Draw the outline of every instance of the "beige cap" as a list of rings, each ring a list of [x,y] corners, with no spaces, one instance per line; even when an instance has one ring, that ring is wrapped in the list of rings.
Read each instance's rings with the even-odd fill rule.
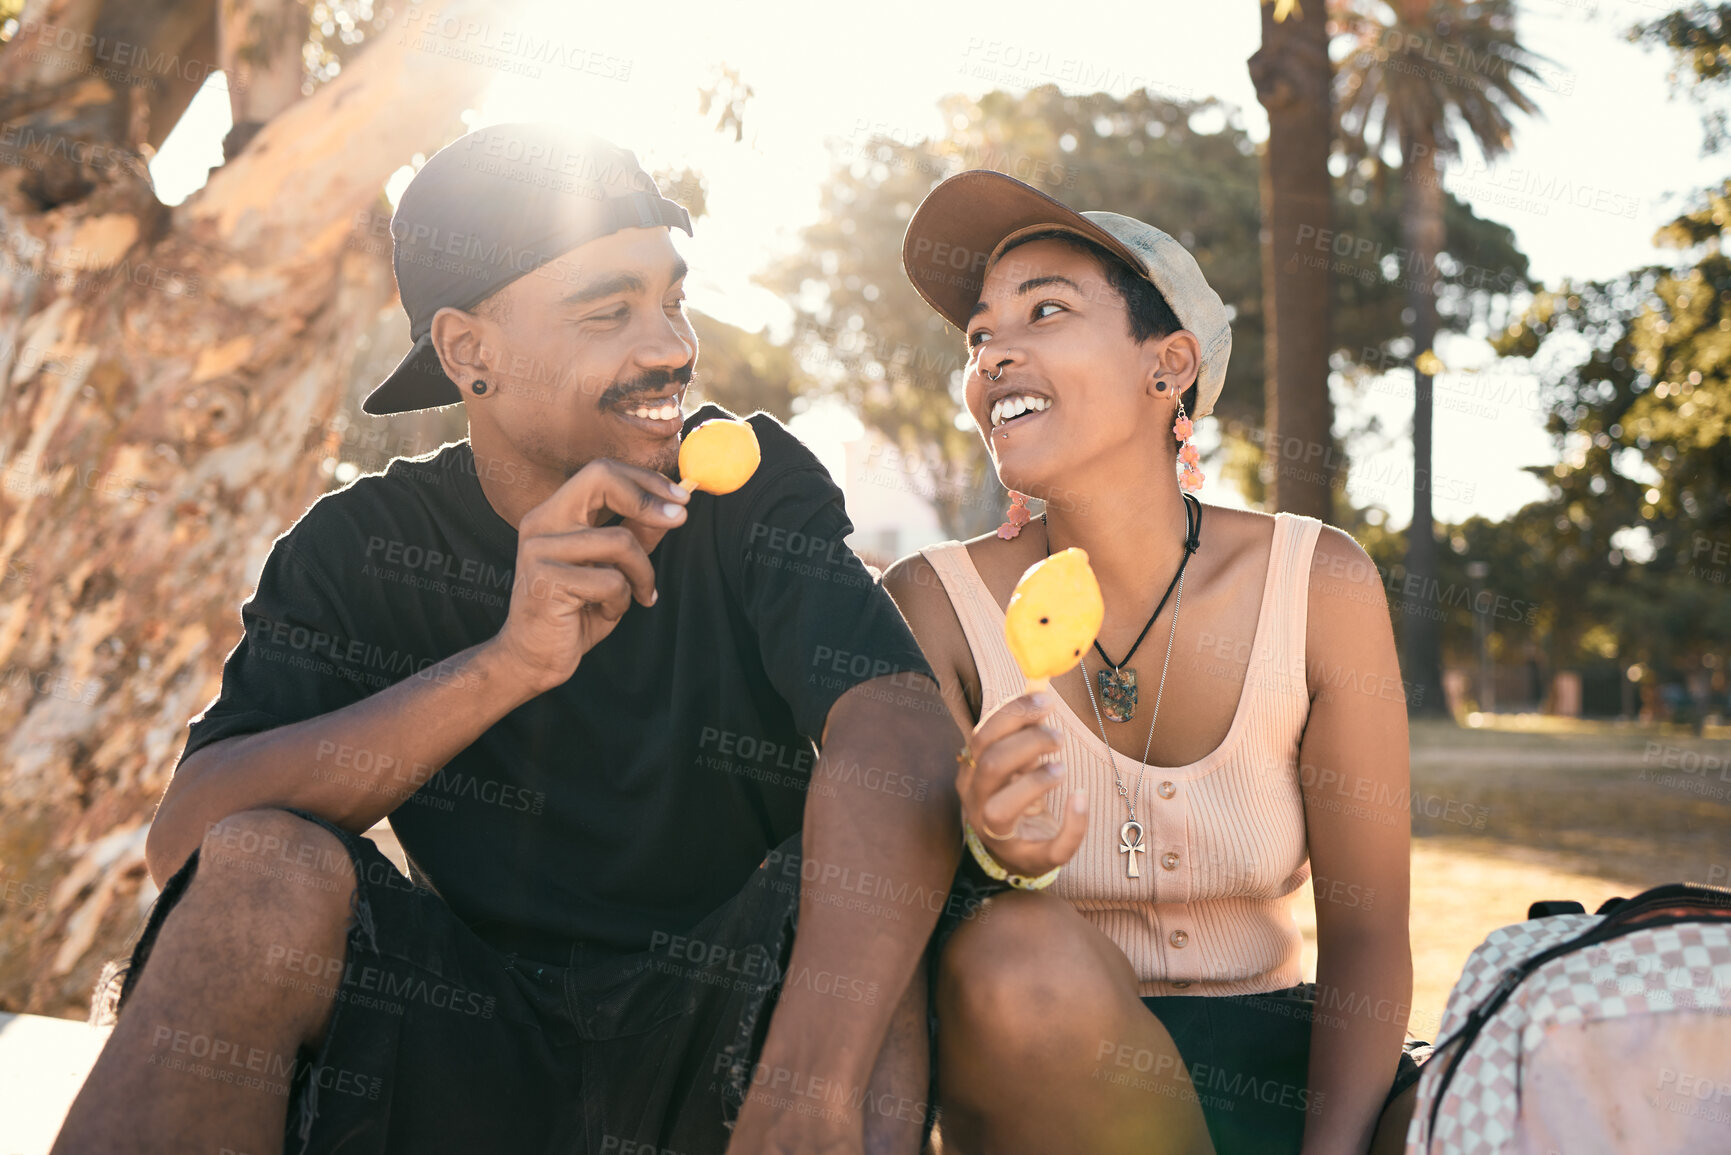
[[[948,178],[931,191],[911,217],[901,253],[908,277],[922,297],[950,323],[965,332],[988,270],[1008,244],[1029,233],[1059,229],[1098,243],[1147,278],[1163,295],[1182,326],[1196,336],[1202,351],[1193,419],[1210,413],[1222,388],[1231,349],[1231,334],[1226,309],[1218,293],[1209,285],[1193,255],[1171,236],[1150,224],[1116,213],[1095,211],[1079,213],[1021,181],[991,170],[969,170]]]

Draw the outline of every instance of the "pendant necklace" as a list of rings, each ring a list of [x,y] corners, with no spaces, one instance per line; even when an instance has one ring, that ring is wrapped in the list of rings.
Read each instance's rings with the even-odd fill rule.
[[[1137,671],[1123,669],[1131,660],[1180,580],[1190,557],[1199,545],[1201,514],[1200,502],[1189,494],[1183,494],[1186,505],[1187,532],[1184,555],[1174,577],[1137,638],[1121,661],[1113,662],[1096,637],[1093,646],[1107,668],[1098,670],[1099,705],[1106,719],[1119,723],[1129,722],[1134,716],[1138,700]],[[1191,525],[1190,506],[1193,502],[1196,508],[1193,529]]]
[[[1101,704],[1094,695],[1093,683],[1088,674],[1085,658],[1081,660],[1081,670],[1108,758],[1112,765],[1116,786],[1128,809],[1128,819],[1121,827],[1119,852],[1127,856],[1127,878],[1139,878],[1140,873],[1137,855],[1147,853],[1144,837],[1144,828],[1135,815],[1147,766],[1153,731],[1157,719],[1181,605],[1183,572],[1190,555],[1198,548],[1201,516],[1200,502],[1185,493],[1187,521],[1186,553],[1168,593],[1176,586],[1177,593],[1167,646],[1134,794],[1125,787],[1116,759],[1116,751],[1111,747],[1102,715]],[[1192,502],[1196,507],[1195,523],[1191,525],[1188,507]],[[1105,697],[1106,671],[1101,670],[1102,698]],[[1050,556],[1049,533],[1046,553]],[[1149,629],[1145,625],[1143,632],[1144,637]],[[1132,679],[1132,709],[1134,703]]]

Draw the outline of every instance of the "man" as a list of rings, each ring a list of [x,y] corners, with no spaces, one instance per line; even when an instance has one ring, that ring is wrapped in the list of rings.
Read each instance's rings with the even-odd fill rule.
[[[770,417],[754,416],[763,462],[746,486],[729,495],[690,494],[673,482],[681,433],[719,408],[682,416],[698,345],[682,306],[685,269],[669,235],[690,221],[622,149],[534,124],[472,132],[434,156],[407,186],[393,221],[395,271],[415,347],[364,405],[373,414],[464,402],[471,437],[326,495],[272,547],[216,699],[198,720],[152,826],[146,861],[163,888],[123,980],[116,1029],[72,1109],[55,1151],[632,1152],[917,1150],[927,1125],[927,1014],[920,958],[956,867],[958,818],[952,780],[958,736],[905,621],[842,539],[850,529],[838,491],[811,453]],[[406,879],[361,834],[388,814],[413,869]]]

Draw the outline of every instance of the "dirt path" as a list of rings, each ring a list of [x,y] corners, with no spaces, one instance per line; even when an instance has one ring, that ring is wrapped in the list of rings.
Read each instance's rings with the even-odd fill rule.
[[[1412,862],[1412,936],[1414,987],[1409,1030],[1417,1037],[1434,1041],[1446,1000],[1469,954],[1492,930],[1524,920],[1529,902],[1542,899],[1575,899],[1591,911],[1608,897],[1632,895],[1645,887],[1564,870],[1536,861],[1523,861],[1504,854],[1487,854],[1472,844],[1440,839],[1415,841]],[[1315,923],[1307,888],[1299,920],[1305,936],[1305,975],[1315,977]]]

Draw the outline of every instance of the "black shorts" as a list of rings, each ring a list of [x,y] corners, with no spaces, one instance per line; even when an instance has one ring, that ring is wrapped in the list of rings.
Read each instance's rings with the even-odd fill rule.
[[[756,1064],[798,923],[800,837],[796,834],[771,853],[738,894],[686,933],[627,956],[604,956],[575,943],[565,966],[501,954],[456,917],[437,895],[412,883],[368,840],[301,811],[291,811],[335,834],[349,850],[357,881],[344,960],[281,965],[283,981],[335,987],[335,1013],[319,1053],[298,1056],[292,1072],[278,1072],[288,1100],[284,1152],[394,1153],[684,1155],[723,1151],[750,1082],[775,1092]],[[165,918],[197,870],[196,850],[159,895],[126,970],[117,1005],[123,1008]]]
[[[1171,1036],[1190,1075],[1217,1155],[1296,1155],[1301,1146],[1306,1116],[1325,1106],[1312,1098],[1308,1086],[1309,1047],[1317,1012],[1314,982],[1298,986],[1257,995],[1149,996],[1142,999]],[[1431,1044],[1408,1039],[1383,1106],[1417,1081]],[[1138,1077],[1132,1065],[1122,1070],[1108,1064],[1101,1069],[1127,1080]],[[1324,1025],[1335,1025],[1338,1017],[1322,1013]]]

